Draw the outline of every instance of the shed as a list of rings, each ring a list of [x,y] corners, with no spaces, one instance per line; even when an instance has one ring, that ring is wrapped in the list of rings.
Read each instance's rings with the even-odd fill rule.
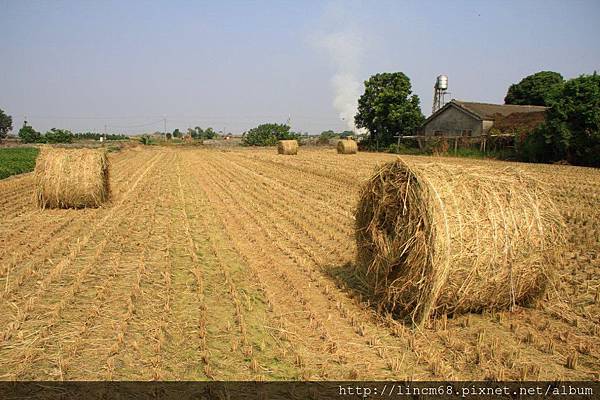
[[[452,100],[443,107],[431,115],[423,124],[422,133],[429,136],[479,136],[487,134],[493,126],[504,132],[513,133],[517,125],[522,128],[531,129],[543,122],[547,108],[542,106],[493,104]]]

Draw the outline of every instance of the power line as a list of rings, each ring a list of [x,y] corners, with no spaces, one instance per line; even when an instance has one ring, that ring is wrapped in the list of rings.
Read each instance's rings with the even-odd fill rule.
[[[161,120],[154,121],[149,123],[133,125],[106,125],[107,127],[114,128],[122,129],[135,128],[145,127],[148,126],[155,125],[163,121],[163,119],[159,119]]]
[[[62,119],[85,120],[107,120],[130,119],[143,119],[156,118],[159,117],[155,115],[153,116],[110,116],[112,117],[106,116],[62,116],[40,115],[28,115],[29,118],[42,119]]]
[[[280,119],[282,118],[289,118],[290,114],[286,115],[284,113],[280,114],[258,114],[254,115],[250,114],[228,115],[170,115],[170,120],[190,120],[194,119],[203,120],[211,120],[215,119],[222,120],[243,119],[266,118]],[[112,120],[135,119],[141,119],[160,118],[162,122],[165,117],[163,116],[152,115],[140,116],[87,116],[35,115],[26,114],[29,119],[61,119],[84,120]],[[295,113],[294,117],[300,119],[323,120],[328,120],[338,117],[334,115],[296,115]]]

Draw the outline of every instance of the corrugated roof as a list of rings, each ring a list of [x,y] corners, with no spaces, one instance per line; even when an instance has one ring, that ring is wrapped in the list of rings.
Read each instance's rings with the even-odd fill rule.
[[[474,114],[480,118],[486,120],[495,120],[498,115],[505,116],[516,113],[528,113],[543,112],[548,108],[541,106],[519,105],[511,105],[495,104],[472,102],[468,102],[456,100],[452,100],[451,103],[453,103],[459,107],[464,109]]]

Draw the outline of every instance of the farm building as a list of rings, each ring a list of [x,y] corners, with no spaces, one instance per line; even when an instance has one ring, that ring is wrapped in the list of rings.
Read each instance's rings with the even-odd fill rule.
[[[547,108],[542,106],[516,105],[503,105],[452,100],[428,118],[422,126],[422,134],[434,136],[478,136],[486,134],[493,128],[505,133],[514,133],[518,130],[531,130],[544,121],[545,112]]]

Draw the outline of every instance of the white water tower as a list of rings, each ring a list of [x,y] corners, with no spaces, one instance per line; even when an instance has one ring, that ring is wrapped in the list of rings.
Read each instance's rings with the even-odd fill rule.
[[[448,77],[445,75],[440,75],[436,78],[436,82],[434,86],[434,97],[433,102],[432,113],[434,113],[441,108],[444,104],[444,96],[448,88]]]

